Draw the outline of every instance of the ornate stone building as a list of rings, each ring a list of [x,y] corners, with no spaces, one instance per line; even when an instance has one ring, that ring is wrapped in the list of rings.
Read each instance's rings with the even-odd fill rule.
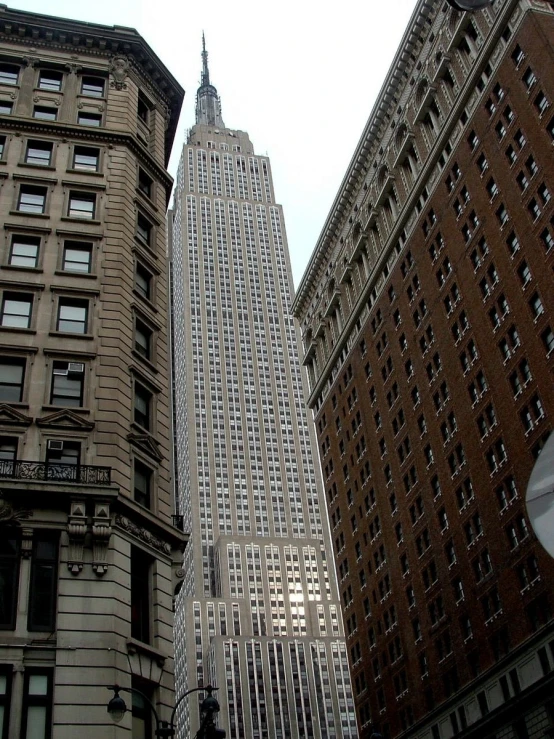
[[[184,92],[142,38],[131,28],[97,26],[0,7],[0,468],[0,737],[128,737],[132,714],[115,726],[106,712],[110,684],[140,688],[167,719],[173,700],[172,595],[185,538],[175,525],[170,477],[170,435],[165,214],[172,183],[166,169]],[[148,736],[149,711],[135,699],[132,736]]]
[[[553,116],[554,5],[540,0],[505,0],[473,14],[457,12],[441,1],[419,0],[323,229],[292,308],[301,323],[310,383],[309,403],[316,419],[359,721],[364,738],[377,729],[387,737],[446,739],[454,736],[532,739],[552,735],[554,725],[552,704],[554,568],[534,536],[525,511],[525,491],[533,465],[553,426],[554,299]]]

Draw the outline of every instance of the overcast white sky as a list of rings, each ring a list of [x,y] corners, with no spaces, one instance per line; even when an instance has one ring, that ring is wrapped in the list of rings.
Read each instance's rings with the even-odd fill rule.
[[[257,153],[270,155],[277,199],[284,207],[295,285],[299,283],[354,150],[417,0],[341,0],[337,2],[306,0],[279,0],[274,4],[251,0],[198,0],[194,2],[175,0],[97,0],[77,3],[71,0],[4,0],[10,7],[99,23],[134,27],[142,34],[187,92],[170,167],[174,175],[186,129],[194,123],[194,102],[201,71],[201,30],[205,30],[211,78],[221,97],[225,125],[249,132]]]

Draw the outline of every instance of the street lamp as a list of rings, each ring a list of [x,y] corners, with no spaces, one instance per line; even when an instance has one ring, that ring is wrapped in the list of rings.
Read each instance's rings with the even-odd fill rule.
[[[114,695],[108,703],[107,710],[113,720],[118,723],[122,720],[127,709],[124,699],[119,694],[121,690],[139,695],[151,709],[156,723],[155,736],[159,739],[171,739],[175,734],[175,728],[174,721],[177,708],[186,697],[195,692],[204,691],[208,694],[203,700],[200,707],[202,719],[200,728],[196,736],[200,739],[225,739],[225,730],[215,727],[214,714],[218,713],[220,709],[219,703],[212,693],[216,688],[210,685],[191,689],[180,696],[173,709],[169,722],[160,720],[157,712],[153,704],[143,692],[136,688],[123,688],[117,685],[108,686],[108,690],[114,690]]]

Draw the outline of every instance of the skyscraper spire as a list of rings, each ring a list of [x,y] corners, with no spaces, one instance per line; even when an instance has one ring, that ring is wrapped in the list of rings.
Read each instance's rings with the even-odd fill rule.
[[[210,82],[208,63],[208,53],[206,49],[204,31],[202,34],[202,63],[201,84],[197,91],[196,110],[196,124],[201,124],[212,125],[219,128],[225,128],[221,113],[221,105],[217,90]]]
[[[202,31],[202,60],[203,66],[201,80],[201,85],[206,86],[210,84],[209,78],[208,57],[208,52],[206,51],[205,40],[205,35]]]

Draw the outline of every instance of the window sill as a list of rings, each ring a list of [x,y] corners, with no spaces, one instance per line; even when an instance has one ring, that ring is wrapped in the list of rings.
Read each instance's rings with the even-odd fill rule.
[[[94,279],[98,279],[98,275],[94,273],[74,271],[68,270],[55,270],[54,275],[68,276],[77,278]]]
[[[150,360],[145,357],[136,350],[134,348],[132,351],[133,356],[138,359],[143,364],[153,373],[158,374],[158,369],[154,363]]]
[[[158,313],[158,310],[155,305],[150,299],[145,297],[140,291],[135,288],[134,287],[133,292],[133,293],[140,298],[141,302],[141,304],[144,304],[148,306],[153,312]]]
[[[49,165],[29,162],[23,161],[18,162],[18,166],[21,167],[41,170],[42,171],[55,171],[56,169],[54,165],[48,164]]]
[[[18,271],[26,271],[36,273],[43,273],[43,269],[39,267],[28,267],[20,265],[4,264],[0,266],[4,269]]]
[[[81,218],[68,216],[62,216],[60,219],[61,221],[66,222],[78,223],[83,224],[100,226],[102,223],[100,220],[96,219]]]
[[[137,653],[142,653],[152,658],[161,668],[165,663],[167,657],[164,653],[150,645],[137,639],[132,638],[127,640],[127,650],[129,654],[133,655]]]
[[[55,331],[50,331],[48,336],[70,338],[91,341],[96,337],[91,334],[82,334],[69,332]]]
[[[91,169],[79,168],[67,168],[66,171],[67,173],[80,175],[82,174],[99,178],[104,178],[104,173],[100,171]]]
[[[0,325],[0,331],[4,332],[13,333],[18,333],[31,334],[33,335],[37,333],[35,329],[31,328],[18,327],[6,326]]]
[[[49,213],[40,213],[32,212],[17,210],[9,210],[10,215],[14,215],[21,216],[26,218],[28,217],[46,219],[50,218]]]

